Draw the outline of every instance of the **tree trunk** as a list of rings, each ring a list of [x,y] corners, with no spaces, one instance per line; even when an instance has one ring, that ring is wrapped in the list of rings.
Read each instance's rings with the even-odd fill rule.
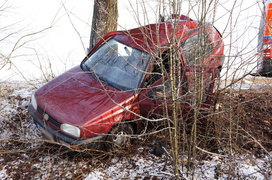
[[[103,38],[103,36],[112,31],[116,31],[117,27],[118,10],[117,1],[118,0],[95,0],[94,3],[92,26],[90,38],[90,43],[88,51],[90,51],[96,44],[99,40]]]

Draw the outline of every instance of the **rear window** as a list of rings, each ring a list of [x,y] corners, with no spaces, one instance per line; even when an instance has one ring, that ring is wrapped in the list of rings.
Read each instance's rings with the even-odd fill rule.
[[[184,41],[182,42],[182,46],[183,52],[185,59],[187,65],[190,66],[194,65],[195,63],[199,63],[203,58],[208,56],[212,53],[213,49],[213,47],[209,38],[209,36],[204,33],[199,33],[201,34],[197,34],[188,38]]]

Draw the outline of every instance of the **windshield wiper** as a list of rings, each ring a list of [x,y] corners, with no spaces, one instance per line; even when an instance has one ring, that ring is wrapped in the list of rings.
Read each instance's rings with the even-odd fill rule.
[[[118,90],[121,90],[115,86],[106,79],[106,78],[98,76],[98,80],[99,80],[105,84]]]
[[[82,68],[85,72],[92,73],[94,72],[88,67],[90,66],[88,66],[84,63],[83,65],[82,63]]]

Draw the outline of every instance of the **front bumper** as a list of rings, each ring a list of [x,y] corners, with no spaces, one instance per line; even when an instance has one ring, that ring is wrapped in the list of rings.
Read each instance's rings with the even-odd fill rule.
[[[51,127],[40,118],[37,114],[35,110],[31,104],[28,107],[29,112],[33,119],[33,120],[37,127],[48,140],[56,142],[61,144],[67,146],[71,147],[75,149],[79,148],[80,149],[86,148],[91,149],[89,148],[99,149],[101,146],[103,141],[105,141],[106,137],[106,135],[102,135],[96,136],[92,138],[81,140],[74,139],[63,134],[56,130]]]

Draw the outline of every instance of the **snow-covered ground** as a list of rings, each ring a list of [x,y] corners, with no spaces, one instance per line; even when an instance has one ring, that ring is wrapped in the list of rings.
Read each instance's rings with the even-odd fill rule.
[[[173,179],[173,169],[168,156],[168,162],[165,154],[161,157],[157,157],[150,153],[150,146],[135,146],[134,154],[130,154],[124,153],[124,156],[111,156],[106,158],[103,156],[90,156],[78,153],[74,154],[58,146],[51,147],[42,140],[40,132],[36,128],[29,116],[26,108],[30,100],[31,94],[35,87],[23,82],[0,82],[1,93],[0,102],[0,139],[1,143],[0,148],[0,179],[50,179],[61,178],[72,179],[76,178],[89,180],[96,179]],[[205,160],[198,161],[194,160],[195,171],[193,175],[195,179],[227,179],[229,175],[233,179],[272,179],[271,159],[272,153],[271,151],[270,156],[266,154],[259,157],[247,154],[234,154],[231,156],[216,154],[209,154]],[[193,172],[187,172],[185,165],[182,169],[182,165],[186,164],[187,160],[186,156],[180,156],[179,160],[180,168],[180,172],[184,179],[191,179]],[[260,78],[258,86],[265,86],[261,82]],[[271,80],[267,78],[265,80]]]
[[[236,90],[245,90],[250,89],[261,90],[265,90],[271,87],[272,87],[272,78],[261,77],[259,76],[254,76],[248,75],[241,80],[237,79],[233,79],[223,80],[220,82],[220,87],[221,89],[225,87],[232,88]]]
[[[137,155],[130,158],[113,158],[110,163],[110,165],[106,164],[102,164],[92,172],[85,178],[86,180],[99,179],[143,179],[147,178],[170,179],[174,178],[173,167],[168,163],[163,171],[163,167],[165,166],[165,161],[164,157],[159,158],[152,155],[144,157]],[[223,158],[219,156],[213,156],[207,161],[195,161],[196,170],[194,173],[194,178],[206,180],[207,179],[227,179],[230,167],[235,174],[230,174],[231,178],[238,179],[256,179],[260,180],[268,178],[272,178],[267,171],[270,165],[267,157],[260,159],[255,158],[253,159],[248,159],[244,157],[240,157],[236,159],[236,163],[234,164],[227,158]],[[192,173],[194,172],[189,172],[189,176],[186,176],[186,168],[182,169],[182,161],[180,164],[180,171],[184,179],[192,179]],[[180,158],[180,161],[185,160],[185,159]]]

